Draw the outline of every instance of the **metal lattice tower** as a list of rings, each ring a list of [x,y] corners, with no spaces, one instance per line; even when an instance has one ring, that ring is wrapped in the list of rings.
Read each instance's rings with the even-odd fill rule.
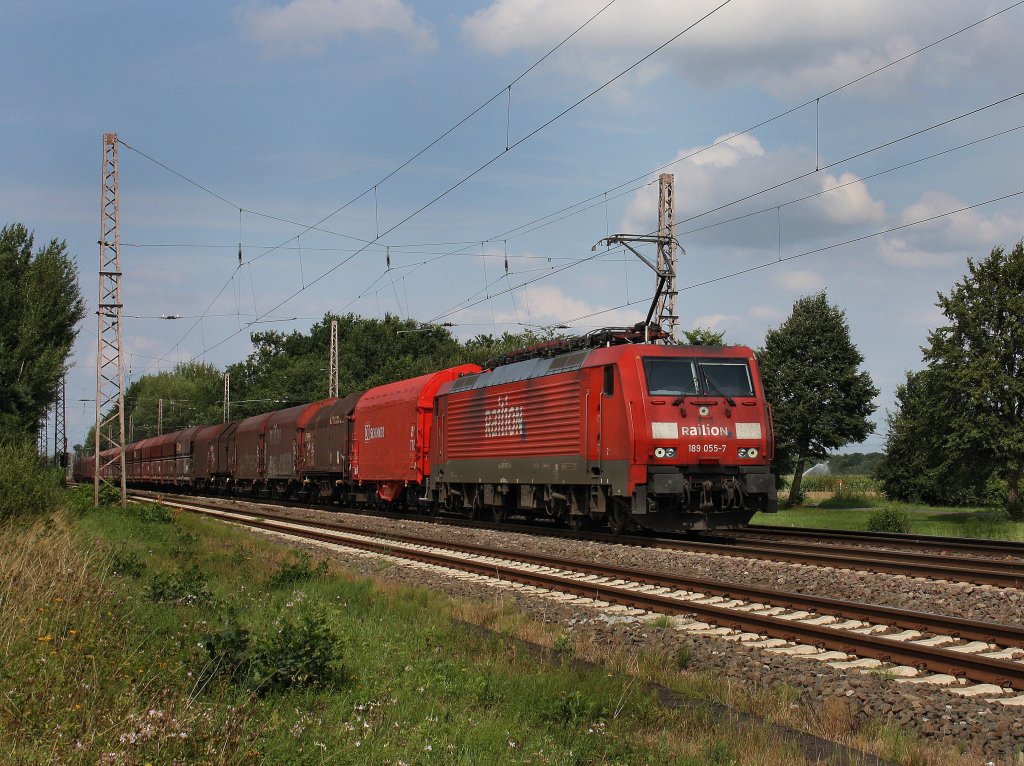
[[[658,306],[658,321],[669,335],[669,343],[678,342],[678,329],[679,319],[677,307],[678,290],[677,286],[678,266],[676,252],[675,230],[674,175],[667,173],[659,175],[658,240],[657,266],[659,271],[669,274],[661,294]]]
[[[99,488],[102,480],[101,474],[112,465],[119,475],[120,503],[125,506],[126,496],[124,397],[123,384],[124,375],[123,361],[121,277],[120,256],[117,145],[117,134],[107,132],[103,137],[103,157],[101,177],[101,223],[98,314],[97,374],[94,458],[94,504],[99,506]],[[116,455],[101,459],[101,453],[109,449],[116,449]]]
[[[54,464],[59,467],[68,467],[68,445],[66,431],[66,371],[56,386],[54,426]]]
[[[226,423],[230,421],[230,373],[224,373],[223,382],[223,422]]]
[[[329,360],[329,387],[328,398],[336,398],[339,394],[339,378],[338,355],[338,324],[337,320],[331,320],[331,328]]]
[[[163,431],[163,398],[158,399],[157,420],[157,435],[162,435]]]
[[[48,420],[48,409],[38,422],[37,431],[37,452],[39,456],[44,457],[48,454],[48,436],[47,432]]]

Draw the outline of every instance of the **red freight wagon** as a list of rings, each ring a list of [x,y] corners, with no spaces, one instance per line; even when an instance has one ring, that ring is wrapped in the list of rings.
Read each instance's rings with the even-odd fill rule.
[[[433,496],[447,507],[474,515],[488,508],[498,520],[509,514],[548,515],[579,527],[590,521],[606,522],[617,533],[636,525],[658,530],[696,529],[745,524],[757,509],[773,510],[774,480],[768,468],[772,444],[769,416],[752,351],[743,347],[686,347],[628,343],[515,362],[452,382],[439,390],[431,456]]]
[[[343,398],[329,400],[309,419],[304,432],[305,454],[302,474],[314,497],[340,499],[342,488],[349,482],[349,463],[353,413],[363,392],[357,392]]]
[[[266,472],[265,437],[266,424],[272,413],[264,413],[241,420],[234,429],[227,429],[226,436],[228,471],[231,475],[234,486],[240,490],[246,488],[258,490]],[[218,441],[218,453],[221,445],[226,442],[222,435]]]
[[[299,487],[300,475],[304,467],[305,445],[304,433],[309,420],[332,399],[319,401],[274,412],[270,414],[265,426],[266,478],[274,493],[284,495],[289,494]]]
[[[181,485],[188,486],[192,480],[193,445],[194,437],[203,427],[195,426],[177,432],[175,444],[174,483]]]
[[[360,398],[354,410],[354,426],[352,440],[352,479],[360,484],[370,483],[370,488],[382,500],[390,502],[399,498],[407,485],[421,485],[430,472],[429,455],[429,440],[433,415],[434,396],[442,385],[461,376],[481,372],[478,365],[463,365],[371,389]]]
[[[200,428],[192,438],[192,482],[195,487],[202,488],[220,486],[229,475],[227,456],[227,434],[237,426],[237,422],[217,424]]]
[[[160,483],[173,479],[174,467],[174,451],[177,432],[152,437],[142,442],[142,463],[141,480],[148,483]]]

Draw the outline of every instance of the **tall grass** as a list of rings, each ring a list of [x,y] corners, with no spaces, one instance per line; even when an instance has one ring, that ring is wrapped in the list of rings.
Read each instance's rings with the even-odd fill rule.
[[[57,505],[62,496],[61,489],[64,483],[62,470],[48,467],[37,451],[36,445],[27,439],[0,435],[0,522],[16,517],[36,517],[48,512]]]

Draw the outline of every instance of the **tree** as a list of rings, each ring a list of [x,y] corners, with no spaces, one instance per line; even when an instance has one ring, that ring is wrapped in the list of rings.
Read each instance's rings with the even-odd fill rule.
[[[714,331],[713,329],[698,326],[692,330],[683,332],[689,345],[723,345],[724,339],[725,331]]]
[[[927,346],[923,350],[930,374],[943,383],[931,405],[941,410],[943,425],[930,441],[940,440],[955,461],[981,478],[993,472],[1007,482],[1007,508],[1016,519],[1024,516],[1019,487],[1024,461],[1024,240],[1008,252],[1001,247],[994,247],[989,256],[977,262],[968,258],[968,272],[947,295],[938,294],[938,304],[949,323],[930,332]]]
[[[219,369],[212,364],[198,361],[178,364],[173,371],[143,376],[128,387],[125,393],[126,426],[132,421],[136,440],[157,434],[159,401],[163,399],[163,432],[167,433],[195,425],[203,425],[219,422],[222,415],[223,378]]]
[[[767,331],[764,347],[756,353],[768,400],[773,406],[776,438],[776,468],[778,475],[793,470],[794,476],[787,506],[799,501],[802,475],[808,459],[824,459],[829,452],[850,443],[863,441],[875,428],[868,418],[875,409],[873,401],[878,392],[867,372],[858,370],[864,358],[851,340],[844,312],[830,304],[824,292],[796,300],[791,316],[778,328]]]
[[[886,452],[876,474],[887,497],[898,500],[924,502],[931,504],[962,505],[981,501],[987,477],[980,472],[968,470],[966,464],[955,445],[943,402],[949,398],[948,383],[936,370],[927,369],[906,373],[906,382],[896,389],[896,410],[887,414]]]
[[[56,386],[66,370],[67,360],[77,333],[76,325],[85,315],[85,305],[79,290],[77,268],[67,253],[66,242],[54,239],[33,253],[34,235],[19,223],[0,229],[0,432],[25,435],[33,435],[40,420],[56,397]]]

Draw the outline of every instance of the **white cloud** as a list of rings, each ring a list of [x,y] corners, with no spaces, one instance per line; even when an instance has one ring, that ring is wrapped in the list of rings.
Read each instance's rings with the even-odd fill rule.
[[[887,236],[879,246],[882,259],[893,265],[917,269],[946,268],[964,262],[967,257],[981,258],[997,245],[1012,246],[1024,231],[1024,217],[999,212],[986,216],[981,209],[972,209],[902,230],[897,234]],[[903,210],[900,216],[900,223],[911,224],[966,207],[968,203],[946,193],[929,191]]]
[[[827,192],[816,198],[819,209],[832,221],[839,224],[860,224],[870,222],[879,222],[885,219],[885,206],[883,202],[872,198],[865,183],[857,183],[858,177],[852,173],[843,173],[837,178],[827,173],[820,181],[821,190]]]
[[[628,326],[642,320],[645,316],[640,310],[631,308],[617,309],[591,317],[595,312],[603,311],[604,306],[597,306],[567,293],[557,286],[548,284],[535,284],[516,291],[517,312],[496,309],[493,318],[498,324],[519,323],[542,326],[558,325],[578,318],[582,326],[600,325],[615,326]],[[461,313],[456,321],[463,322],[471,316],[485,322],[492,319],[489,309]]]
[[[791,269],[774,273],[772,278],[776,285],[784,289],[799,292],[803,294],[818,292],[826,287],[826,282],[824,278],[815,272],[807,270]]]
[[[426,50],[436,48],[437,42],[432,26],[416,16],[412,8],[399,0],[291,0],[281,5],[269,5],[256,1],[236,7],[236,17],[246,36],[260,44],[267,56],[299,55],[321,56],[329,44],[351,34],[362,35],[383,31],[397,34],[408,39],[415,49]]]
[[[693,321],[693,327],[703,327],[716,330],[723,326],[727,326],[736,322],[739,318],[738,316],[729,314],[716,313],[714,314],[709,314],[696,317]]]
[[[751,319],[761,321],[781,319],[782,313],[775,306],[755,305],[748,308],[747,314]]]
[[[885,219],[885,204],[873,197],[867,183],[857,183],[857,175],[844,173],[837,177],[826,173],[805,178],[738,205],[732,205],[707,215],[703,213],[788,180],[813,163],[813,159],[787,149],[767,151],[755,137],[745,134],[729,138],[721,136],[707,146],[683,148],[673,157],[671,170],[676,176],[677,222],[699,215],[696,219],[677,224],[677,233],[685,248],[691,243],[697,248],[717,244],[732,249],[776,250],[781,226],[783,249],[825,237],[835,238],[840,231],[879,223]],[[654,183],[640,189],[626,207],[620,225],[620,231],[631,233],[649,233],[657,229],[658,186]],[[772,208],[763,213],[711,228],[704,227],[764,208]],[[783,205],[779,213],[771,206],[806,196],[810,199],[790,205]]]
[[[824,3],[819,0],[777,0],[773,2],[749,2],[724,8],[692,29],[658,55],[658,65],[705,87],[728,83],[752,84],[777,95],[790,96],[828,89],[900,57],[980,15],[979,9],[953,0],[906,0],[897,4],[884,0],[862,0],[856,3]],[[717,2],[683,3],[678,0],[633,0],[610,7],[567,45],[558,61],[566,71],[577,71],[595,80],[604,78],[657,47],[712,9]],[[560,0],[554,3],[537,0],[497,0],[463,20],[462,31],[473,46],[497,56],[519,50],[540,50],[551,47],[600,9],[602,0]],[[958,69],[973,63],[984,65],[986,45],[1009,36],[998,32],[998,22],[959,42],[955,56]],[[862,86],[888,90],[918,71],[920,63],[915,58]],[[923,71],[926,77],[944,78],[944,61]]]

